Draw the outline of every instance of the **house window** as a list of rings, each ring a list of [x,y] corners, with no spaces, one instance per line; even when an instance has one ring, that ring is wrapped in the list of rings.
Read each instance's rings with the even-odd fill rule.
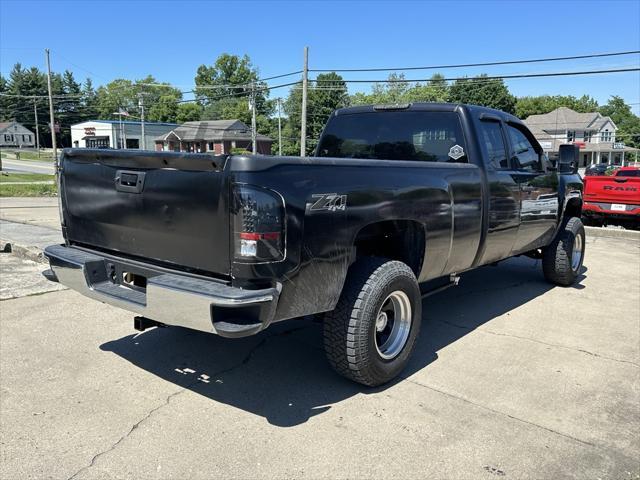
[[[4,138],[6,142],[10,142],[13,141],[13,135],[9,134],[5,134],[4,137]]]
[[[590,131],[585,131],[584,134],[584,142],[591,142],[592,134],[592,132]]]
[[[129,149],[139,149],[139,139],[126,139],[126,148]]]
[[[214,149],[214,142],[208,142],[208,149],[209,151],[213,151]]]
[[[611,142],[611,132],[607,129],[605,129],[602,133],[601,137],[601,141],[604,142]]]
[[[576,132],[574,131],[567,131],[567,142],[571,142],[575,141],[576,136]]]
[[[23,142],[31,142],[31,135],[29,134],[23,134]]]

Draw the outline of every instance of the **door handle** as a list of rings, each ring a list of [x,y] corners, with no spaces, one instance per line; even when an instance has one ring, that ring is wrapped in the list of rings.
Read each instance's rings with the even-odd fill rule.
[[[119,191],[129,193],[141,193],[144,186],[145,172],[128,171],[120,170],[116,172],[114,181],[115,181],[116,190]]]

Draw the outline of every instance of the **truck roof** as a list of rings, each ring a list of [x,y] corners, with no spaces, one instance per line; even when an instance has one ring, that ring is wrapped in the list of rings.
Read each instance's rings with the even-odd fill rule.
[[[459,109],[464,109],[477,114],[485,113],[500,117],[502,120],[511,122],[522,123],[522,121],[513,115],[500,110],[490,108],[482,106],[456,103],[416,102],[407,103],[380,105],[362,105],[344,108],[336,110],[333,115],[345,115],[374,112],[394,111],[423,111],[446,112],[453,112]]]

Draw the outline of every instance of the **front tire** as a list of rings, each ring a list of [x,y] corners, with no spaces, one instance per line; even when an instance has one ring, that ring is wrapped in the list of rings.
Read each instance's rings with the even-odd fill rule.
[[[580,218],[572,217],[565,224],[551,244],[542,250],[542,264],[544,276],[550,282],[562,286],[569,286],[573,284],[579,276],[584,258],[585,248],[585,230]]]
[[[324,322],[324,344],[328,361],[336,372],[356,382],[369,386],[381,385],[396,377],[407,364],[419,333],[421,321],[421,295],[415,275],[405,263],[372,257],[359,259],[352,267],[335,310],[326,314]]]

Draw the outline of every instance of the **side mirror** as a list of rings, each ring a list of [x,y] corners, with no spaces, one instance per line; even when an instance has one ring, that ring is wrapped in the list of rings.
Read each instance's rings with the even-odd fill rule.
[[[579,147],[573,144],[564,144],[559,146],[559,153],[557,167],[559,173],[571,174],[575,174],[578,172],[579,156]]]

